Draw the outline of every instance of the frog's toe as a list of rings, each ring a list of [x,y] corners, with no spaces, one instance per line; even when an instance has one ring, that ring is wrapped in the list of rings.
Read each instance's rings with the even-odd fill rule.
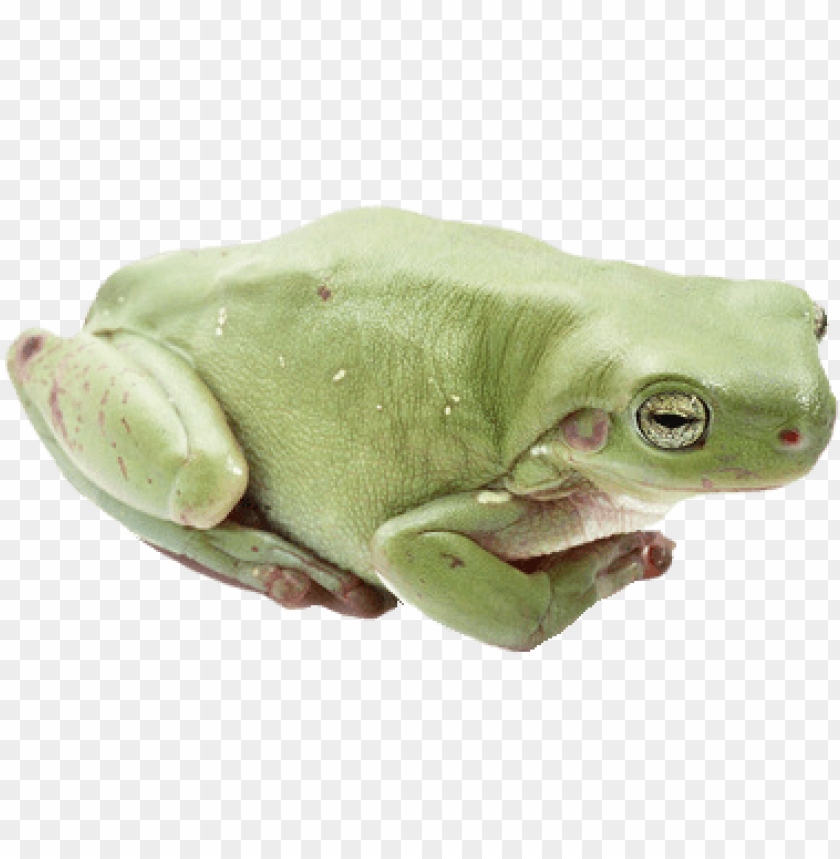
[[[634,581],[652,579],[661,576],[670,568],[672,561],[672,552],[676,544],[659,532],[651,531],[639,531],[621,535],[617,538],[618,556],[596,575],[595,585],[599,598],[603,599],[616,593]]]
[[[324,595],[318,591],[327,593],[306,574],[295,570],[276,566],[269,566],[259,570],[257,577],[267,586],[266,595],[274,601],[286,608],[295,609],[301,609],[320,603]]]
[[[673,550],[676,546],[675,542],[669,539],[659,532],[642,532],[645,538],[645,544],[641,551],[641,559],[644,566],[643,579],[650,579],[656,578],[667,572],[673,561]]]
[[[352,585],[343,589],[338,593],[332,593],[303,572],[277,566],[262,569],[257,577],[267,586],[267,595],[276,602],[286,608],[299,609],[317,605],[344,615],[366,618],[376,618],[398,605],[395,598],[355,577]]]
[[[355,585],[340,596],[331,596],[335,604],[325,606],[341,613],[362,618],[376,618],[397,607],[399,601],[391,594],[368,584],[359,579]]]

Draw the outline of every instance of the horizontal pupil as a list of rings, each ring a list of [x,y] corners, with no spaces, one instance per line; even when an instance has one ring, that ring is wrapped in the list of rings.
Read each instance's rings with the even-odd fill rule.
[[[686,424],[695,422],[696,419],[687,417],[682,415],[672,414],[660,414],[653,416],[657,423],[664,427],[671,429],[683,428]]]

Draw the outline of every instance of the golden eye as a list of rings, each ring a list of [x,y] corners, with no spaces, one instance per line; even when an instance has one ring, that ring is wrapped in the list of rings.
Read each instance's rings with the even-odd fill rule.
[[[821,341],[827,333],[828,323],[826,311],[823,307],[815,303],[814,308],[813,320],[815,335],[818,341]]]
[[[699,397],[681,392],[666,392],[651,396],[640,407],[637,414],[637,420],[640,431],[645,439],[655,447],[668,450],[685,449],[697,443],[703,436],[708,424],[708,409]]]

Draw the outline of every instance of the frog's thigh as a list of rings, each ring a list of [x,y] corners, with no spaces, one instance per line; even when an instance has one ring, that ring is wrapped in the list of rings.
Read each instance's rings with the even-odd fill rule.
[[[222,409],[211,392],[187,362],[160,345],[139,336],[123,332],[97,336],[84,332],[66,340],[42,330],[26,331],[13,346],[8,359],[9,371],[29,412],[35,409],[64,453],[89,481],[131,509],[194,528],[210,528],[225,518],[247,487],[248,468],[241,448],[231,432]]]
[[[440,499],[388,522],[380,528],[374,539],[376,569],[382,580],[399,598],[414,605],[426,615],[451,628],[482,641],[502,647],[519,649],[529,643],[551,607],[552,589],[547,574],[527,575],[486,551],[462,532],[500,530],[518,520],[526,511],[526,504],[503,493],[469,493]]]

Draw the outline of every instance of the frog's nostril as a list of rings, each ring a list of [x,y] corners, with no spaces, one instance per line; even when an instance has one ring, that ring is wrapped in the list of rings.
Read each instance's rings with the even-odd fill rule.
[[[779,436],[782,444],[788,447],[797,447],[800,445],[802,437],[798,429],[788,429],[782,431]]]

